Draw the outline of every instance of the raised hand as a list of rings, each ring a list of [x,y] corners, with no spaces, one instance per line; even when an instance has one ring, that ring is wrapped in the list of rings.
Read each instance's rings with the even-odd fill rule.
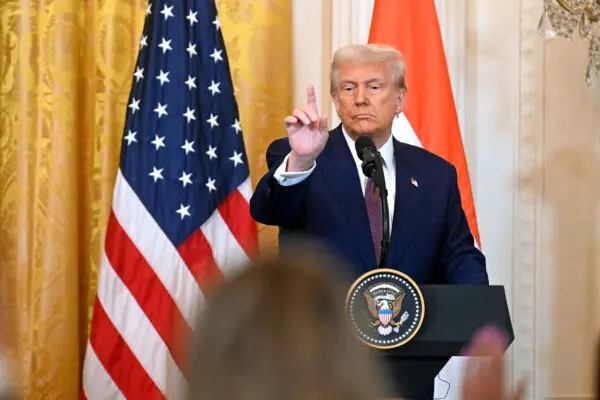
[[[307,89],[307,106],[302,109],[295,109],[292,114],[284,119],[289,139],[291,150],[287,168],[288,171],[305,171],[311,168],[315,160],[324,148],[329,136],[327,124],[327,115],[319,116],[315,93],[313,86],[309,85]]]
[[[463,379],[461,400],[524,400],[526,386],[524,380],[519,381],[515,390],[511,392],[506,392],[504,386],[504,350],[507,345],[507,339],[503,333],[493,327],[486,327],[475,335],[472,344],[461,355],[469,357],[467,363]]]

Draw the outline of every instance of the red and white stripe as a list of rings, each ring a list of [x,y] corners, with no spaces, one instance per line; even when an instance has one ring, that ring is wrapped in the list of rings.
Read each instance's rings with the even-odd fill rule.
[[[379,316],[379,318],[383,326],[387,326],[390,322],[392,318],[392,314],[390,313],[380,313]]]
[[[239,186],[207,221],[178,248],[174,247],[152,217],[119,170],[115,185],[112,212],[109,218],[89,341],[85,357],[81,398],[91,399],[155,399],[172,398],[184,387],[185,344],[205,294],[224,277],[247,265],[258,250],[256,226],[249,213],[249,199],[252,193],[249,179]]]

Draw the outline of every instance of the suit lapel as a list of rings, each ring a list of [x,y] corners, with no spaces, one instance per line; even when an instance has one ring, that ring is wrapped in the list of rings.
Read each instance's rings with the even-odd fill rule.
[[[390,240],[390,250],[387,263],[390,268],[398,268],[404,254],[410,242],[412,233],[415,228],[416,218],[419,208],[420,198],[422,190],[418,185],[419,176],[415,176],[408,159],[403,156],[402,148],[402,144],[394,139],[394,148],[396,164],[396,190],[392,234]]]
[[[371,269],[376,267],[377,263],[369,226],[368,216],[356,165],[343,134],[340,125],[331,132],[328,145],[325,149],[323,160],[326,164],[321,168],[336,204],[340,205],[341,218],[345,219],[348,229],[343,234],[349,235],[355,244],[366,268]]]

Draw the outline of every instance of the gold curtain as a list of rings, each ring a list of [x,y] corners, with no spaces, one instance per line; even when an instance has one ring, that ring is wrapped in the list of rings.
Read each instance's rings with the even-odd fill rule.
[[[8,350],[23,399],[74,399],[78,397],[81,371],[96,284],[96,278],[118,162],[124,120],[137,50],[145,16],[146,0],[1,0],[0,5],[0,279],[2,346]],[[289,0],[216,0],[233,74],[254,185],[265,171],[264,152],[268,143],[284,133],[281,122],[291,106],[291,6]],[[274,245],[275,231],[260,226],[262,246]]]

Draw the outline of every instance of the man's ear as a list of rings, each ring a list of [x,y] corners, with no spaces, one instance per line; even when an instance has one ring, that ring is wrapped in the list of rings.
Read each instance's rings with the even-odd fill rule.
[[[400,89],[397,94],[396,97],[396,115],[400,114],[402,112],[405,105],[407,95],[406,90],[402,89]]]
[[[332,93],[331,95],[333,103],[335,107],[337,115],[339,116],[339,101],[338,96]]]

